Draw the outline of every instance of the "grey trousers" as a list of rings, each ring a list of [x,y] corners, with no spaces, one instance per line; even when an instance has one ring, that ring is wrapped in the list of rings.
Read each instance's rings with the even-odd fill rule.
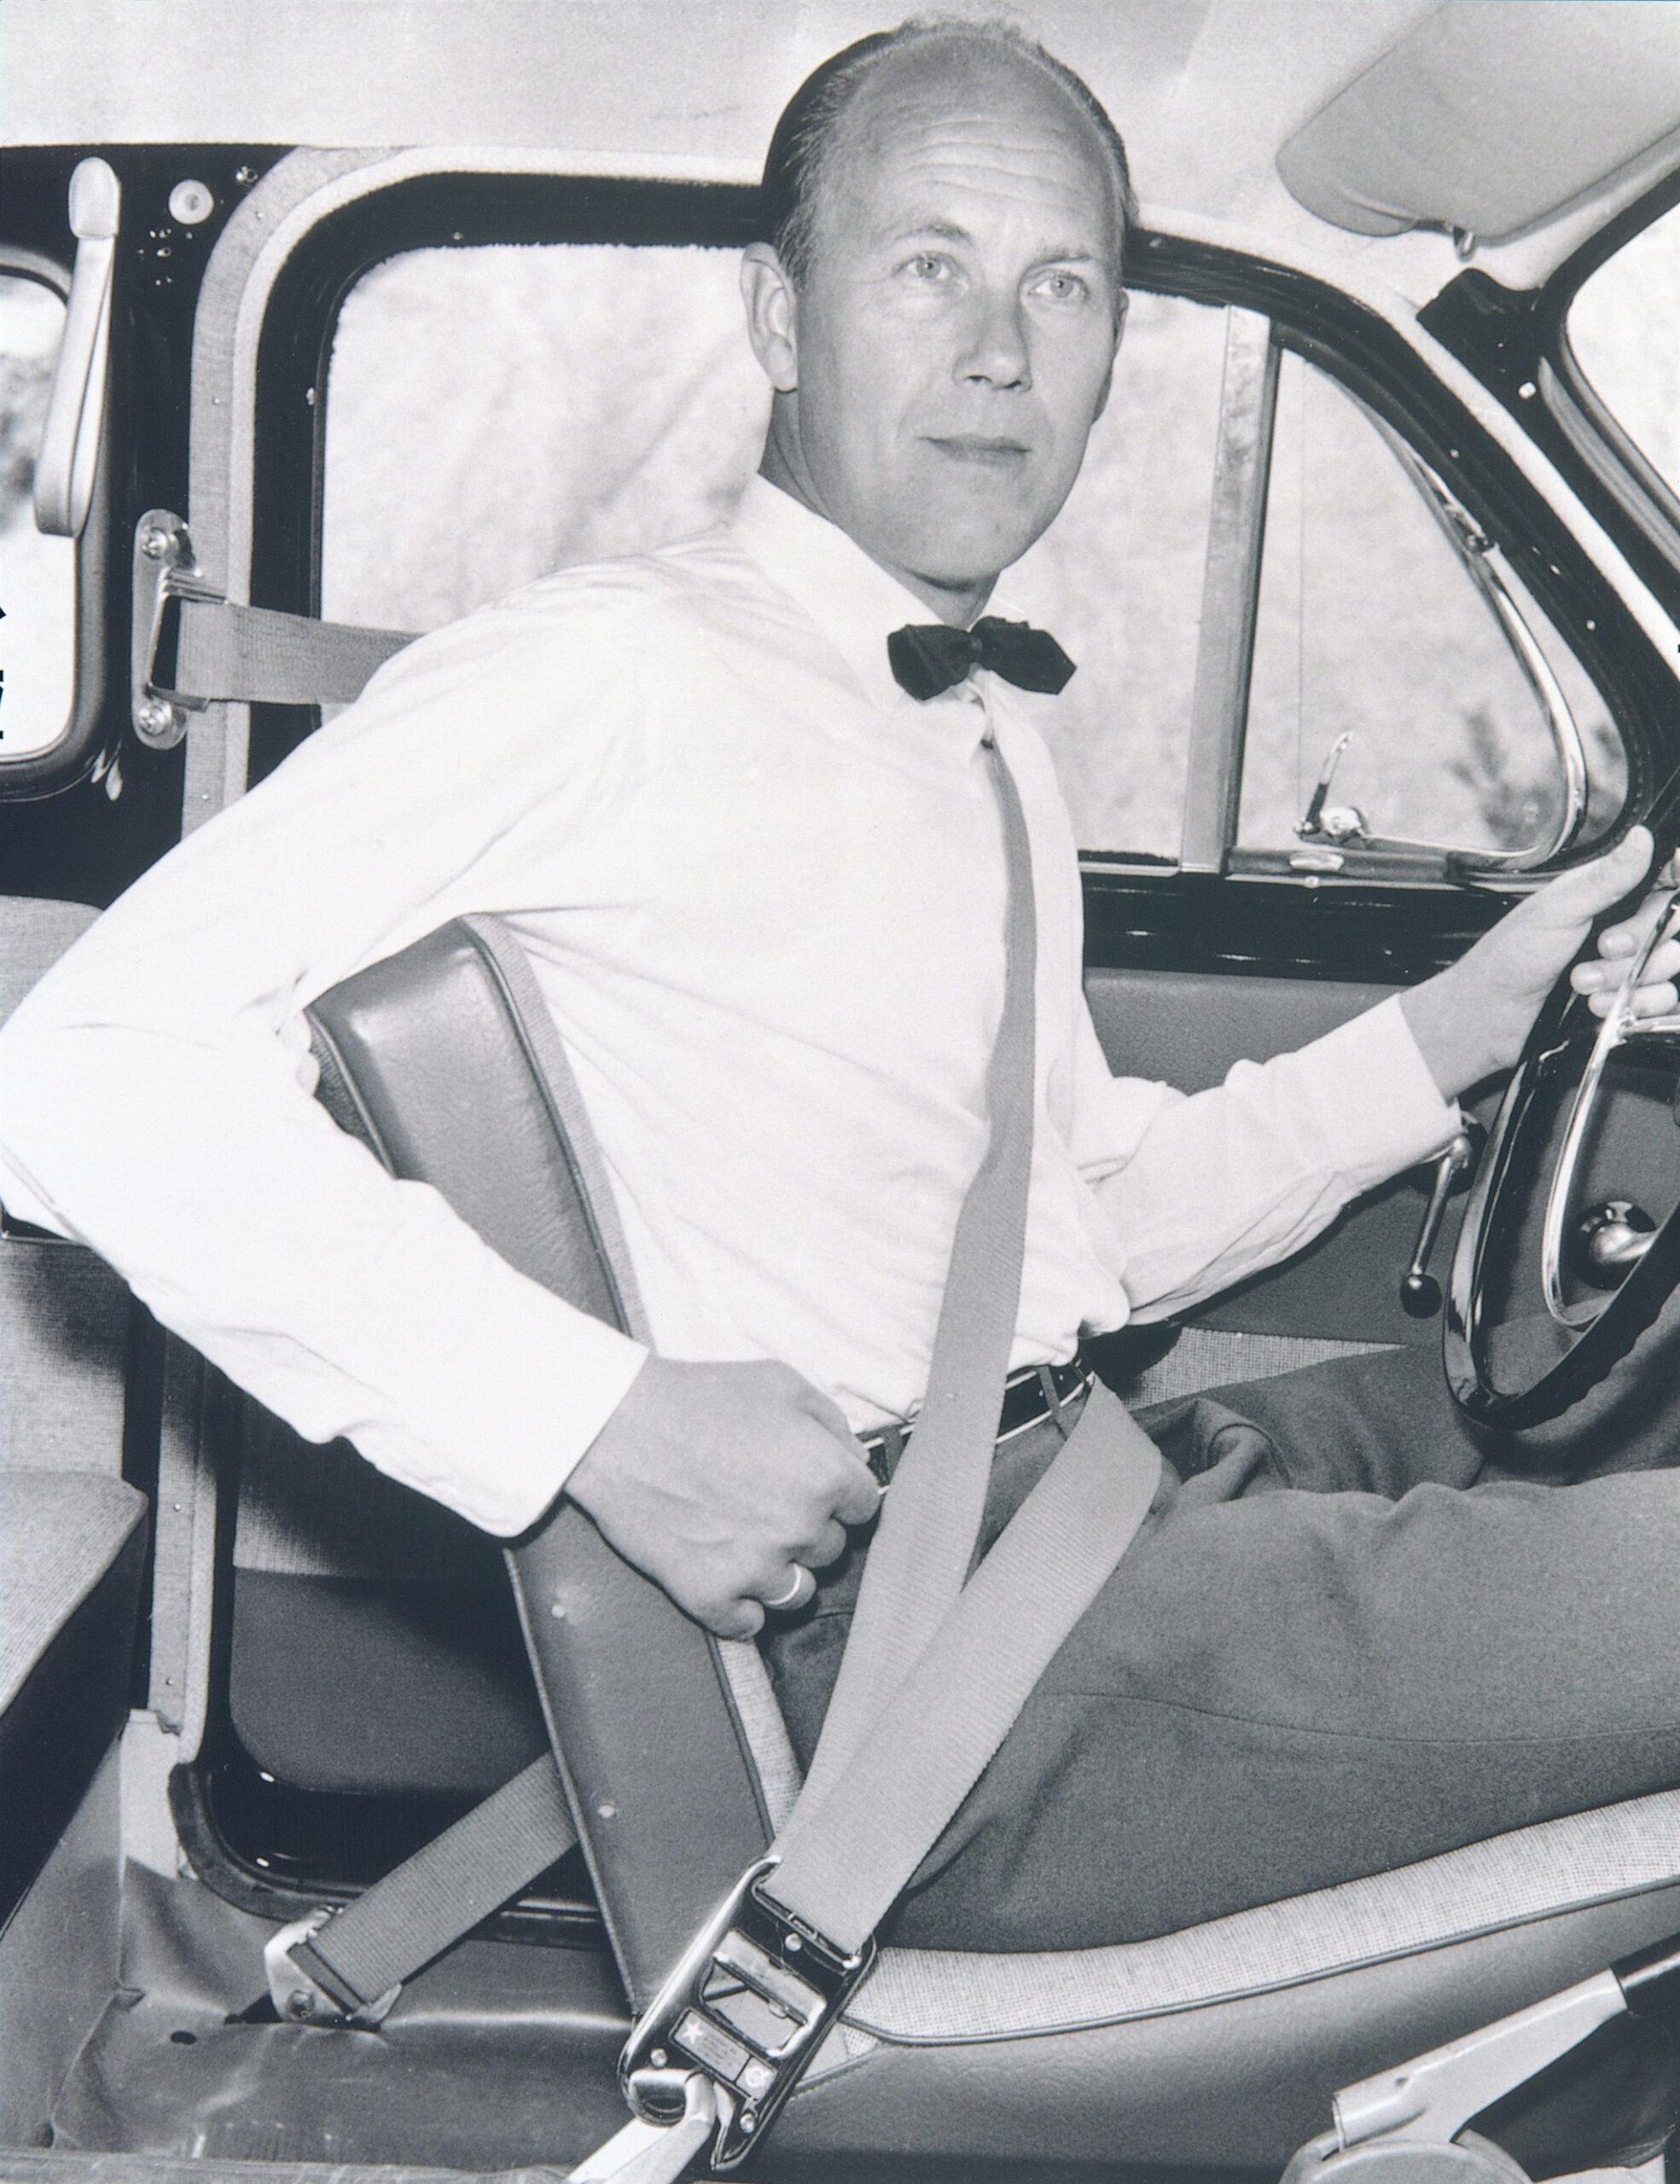
[[[1680,1480],[1669,1467],[1680,1450],[1667,1368],[1615,1379],[1565,1423],[1521,1445],[1467,1428],[1445,1394],[1437,1354],[1427,1349],[1353,1358],[1140,1413],[1169,1461],[1150,1517],[1116,1571],[1061,1650],[986,1772],[925,1863],[889,1931],[902,1944],[947,1949],[1067,1949],[1147,1937],[1419,1859],[1526,1824],[1680,1783]],[[839,1665],[867,1542],[824,1576],[812,1606],[764,1647],[797,1748],[808,1762]],[[1061,1443],[1048,1421],[998,1453],[982,1546],[989,1546]]]

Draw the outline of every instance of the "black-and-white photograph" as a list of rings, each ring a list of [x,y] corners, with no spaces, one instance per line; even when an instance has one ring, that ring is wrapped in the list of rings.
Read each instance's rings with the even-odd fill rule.
[[[83,2184],[1660,2184],[1680,2123],[1680,0],[0,0],[0,2181]]]

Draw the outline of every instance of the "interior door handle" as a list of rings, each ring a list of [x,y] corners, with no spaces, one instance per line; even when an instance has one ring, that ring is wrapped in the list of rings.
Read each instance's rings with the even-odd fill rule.
[[[69,184],[69,221],[78,241],[64,329],[54,371],[36,472],[34,506],[37,527],[49,535],[78,537],[86,522],[104,419],[114,259],[120,212],[120,184],[113,169],[104,160],[91,156],[77,164]]]

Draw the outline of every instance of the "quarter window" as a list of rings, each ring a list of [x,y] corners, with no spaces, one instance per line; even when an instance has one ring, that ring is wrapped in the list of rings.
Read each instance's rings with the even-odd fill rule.
[[[1371,835],[1457,850],[1516,851],[1548,840],[1562,816],[1563,775],[1545,714],[1514,650],[1452,541],[1453,523],[1368,412],[1326,376],[1292,354],[1281,362],[1257,621],[1239,841],[1253,848],[1291,847],[1326,759],[1345,735],[1330,802],[1360,812]],[[1500,581],[1561,684],[1586,750],[1592,793],[1590,829],[1619,810],[1625,775],[1619,744],[1600,699],[1507,568]],[[1474,524],[1461,528],[1475,552]]]

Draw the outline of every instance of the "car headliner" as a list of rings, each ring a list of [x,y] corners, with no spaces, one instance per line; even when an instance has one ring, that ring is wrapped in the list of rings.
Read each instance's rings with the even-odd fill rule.
[[[1357,88],[1287,166],[1298,191],[1323,209],[1373,205],[1501,235],[1484,201],[1509,226],[1513,160],[1526,166],[1516,239],[1483,244],[1478,261],[1511,285],[1531,286],[1629,200],[1680,163],[1680,0],[1022,0],[1009,12],[1088,77],[1128,135],[1148,218],[1276,254],[1363,288],[1375,281],[1422,300],[1457,270],[1448,236],[1416,231],[1379,241],[1308,212],[1279,177],[1278,154],[1351,84]],[[809,0],[766,9],[760,0],[282,0],[231,9],[220,0],[136,8],[131,0],[9,0],[5,19],[4,141],[15,143],[203,142],[548,148],[599,172],[621,160],[677,173],[750,179],[776,114],[792,86],[824,55],[910,11],[889,0]],[[925,11],[993,16],[993,0],[946,0]],[[1572,195],[1558,207],[1554,174]]]

